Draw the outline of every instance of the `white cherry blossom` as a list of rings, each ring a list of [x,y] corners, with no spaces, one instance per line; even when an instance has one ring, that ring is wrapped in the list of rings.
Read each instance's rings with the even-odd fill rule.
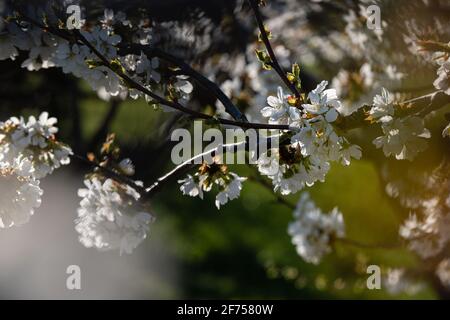
[[[184,195],[186,195],[203,199],[204,193],[212,190],[215,185],[219,190],[216,196],[215,204],[218,209],[229,201],[236,199],[240,196],[240,192],[242,189],[242,182],[248,178],[238,176],[238,175],[232,172],[227,172],[216,176],[214,175],[210,177],[208,173],[202,174],[198,172],[193,176],[189,175],[184,179],[177,181],[181,184],[180,189]]]
[[[282,87],[278,87],[277,96],[270,96],[266,99],[269,106],[265,107],[261,110],[261,113],[264,117],[269,118],[269,123],[278,124],[289,124],[289,109],[290,107],[287,101],[288,96],[284,94]]]
[[[315,115],[323,115],[327,122],[333,122],[337,119],[338,115],[337,109],[341,108],[341,103],[338,99],[337,94],[335,89],[325,89],[329,83],[326,81],[322,81],[317,87],[308,94],[308,98],[311,104],[303,104],[302,107],[309,113]]]
[[[436,89],[444,91],[447,95],[450,95],[450,61],[446,59],[446,61],[442,63],[442,64],[437,71],[438,77],[434,82],[433,85],[434,85]]]
[[[298,254],[307,262],[315,264],[319,263],[323,256],[332,251],[330,245],[334,238],[342,238],[345,234],[345,228],[342,214],[336,207],[329,214],[324,214],[320,208],[316,207],[315,203],[310,198],[309,194],[305,192],[301,197],[294,212],[295,221],[290,223],[288,229],[288,233],[292,238],[292,242],[295,246]]]
[[[392,95],[383,87],[381,95],[376,95],[373,100],[373,106],[369,112],[370,116],[375,120],[383,123],[388,122],[392,120],[394,115],[394,109],[393,105],[394,99]]]
[[[199,183],[197,177],[194,177],[188,174],[187,178],[178,181],[179,184],[181,184],[180,190],[182,191],[183,195],[188,195],[192,197],[197,197],[197,196],[201,199],[203,199],[203,191],[202,187]]]
[[[227,202],[238,198],[242,189],[242,182],[247,179],[244,177],[240,177],[234,173],[230,173],[231,181],[226,181],[222,180],[219,185],[222,189],[216,196],[215,206],[220,210],[220,206],[226,204]]]
[[[428,129],[424,128],[424,123],[423,119],[415,116],[409,116],[402,119],[397,119],[382,124],[382,128],[384,135],[373,140],[373,144],[378,148],[382,148],[385,155],[388,156],[395,156],[396,159],[401,160],[407,159],[411,161],[417,156],[417,154],[425,150],[427,146],[426,139],[429,139],[431,135]]]

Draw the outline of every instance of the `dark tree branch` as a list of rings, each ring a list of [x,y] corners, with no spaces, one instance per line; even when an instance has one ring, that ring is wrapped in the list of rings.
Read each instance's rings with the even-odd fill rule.
[[[74,30],[74,33],[82,43],[88,47],[101,61],[104,65],[120,76],[129,86],[149,96],[156,102],[182,112],[191,116],[194,118],[214,121],[226,125],[230,125],[240,127],[244,129],[262,129],[285,130],[290,130],[289,125],[278,125],[258,123],[252,123],[219,118],[209,115],[187,108],[176,101],[170,101],[152,92],[141,84],[134,80],[129,76],[126,73],[118,71],[110,65],[110,61],[99,52],[78,30]]]

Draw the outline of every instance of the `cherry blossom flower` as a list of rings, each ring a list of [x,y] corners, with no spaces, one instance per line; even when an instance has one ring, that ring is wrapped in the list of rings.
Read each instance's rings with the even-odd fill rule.
[[[20,163],[16,163],[14,168],[10,167],[0,166],[0,228],[8,228],[14,226],[18,226],[27,223],[33,214],[35,209],[39,207],[41,203],[41,197],[43,193],[39,186],[39,180],[36,180],[32,177],[33,169],[29,160],[23,159]]]
[[[392,121],[394,114],[394,109],[393,105],[394,99],[390,93],[383,87],[381,95],[376,95],[373,100],[373,106],[369,112],[370,115],[374,120],[382,122],[382,123]]]
[[[100,28],[99,26],[95,26],[91,31],[82,31],[83,36],[98,50],[101,54],[110,59],[117,57],[117,49],[115,46],[121,42],[121,38],[120,36],[109,31],[105,29]]]
[[[450,217],[449,213],[442,210],[439,206],[439,198],[434,198],[423,202],[419,205],[424,209],[425,216],[421,219],[416,214],[412,213],[409,218],[405,220],[399,231],[400,236],[408,241],[408,248],[424,258],[427,258],[435,256],[440,253],[450,239],[449,233],[450,231],[449,225]]]
[[[438,77],[434,82],[433,85],[434,85],[436,89],[444,91],[447,95],[450,95],[450,61],[446,59],[441,65],[437,71]]]
[[[267,98],[268,107],[264,107],[261,111],[263,117],[269,118],[269,123],[278,124],[290,124],[289,117],[289,109],[291,108],[288,103],[287,100],[289,96],[283,93],[283,89],[279,86],[277,94],[277,97],[271,96]]]
[[[242,182],[248,179],[244,177],[240,177],[234,173],[230,173],[231,181],[220,180],[219,187],[222,190],[217,194],[215,204],[218,209],[220,209],[220,206],[226,204],[227,202],[238,198],[242,189]]]
[[[87,47],[76,44],[71,45],[65,41],[61,41],[58,46],[56,50],[55,58],[57,66],[61,67],[64,73],[70,73],[80,78],[89,71],[89,70],[84,60],[90,52]]]
[[[28,159],[33,167],[32,176],[37,179],[42,178],[51,173],[62,165],[66,165],[70,163],[70,156],[72,152],[70,148],[55,139],[55,135],[59,129],[55,126],[57,119],[53,117],[49,118],[47,112],[43,112],[37,120],[34,116],[30,116],[28,122],[25,123],[24,119],[12,117],[4,123],[0,123],[0,165],[7,167],[13,168],[24,159]]]
[[[362,156],[361,148],[359,146],[355,145],[350,145],[347,147],[343,147],[340,151],[341,163],[346,166],[350,165],[352,157],[354,159],[360,159]]]
[[[306,262],[318,264],[324,255],[331,252],[331,243],[333,239],[343,237],[345,234],[343,216],[336,207],[328,214],[324,214],[321,209],[316,207],[315,203],[311,200],[309,194],[305,192],[301,196],[294,213],[295,221],[290,223],[288,229],[288,233],[292,238],[292,242],[296,247],[297,252]]]
[[[177,182],[181,184],[180,189],[184,195],[186,195],[203,199],[204,192],[210,192],[215,185],[219,191],[216,196],[215,204],[218,209],[229,201],[236,199],[240,196],[240,192],[242,189],[242,182],[247,179],[244,177],[240,177],[236,174],[232,172],[228,172],[227,166],[214,163],[210,165],[203,164],[199,171],[194,176],[188,175],[186,178]]]
[[[385,155],[388,156],[395,156],[396,159],[401,160],[407,159],[411,161],[421,152],[425,150],[427,146],[426,139],[429,139],[431,135],[428,129],[424,128],[424,123],[423,119],[415,116],[410,116],[402,119],[397,119],[382,124],[382,128],[384,135],[373,140],[373,144],[378,148],[382,148]]]
[[[326,81],[322,81],[317,87],[308,94],[308,98],[311,104],[303,104],[302,107],[309,113],[315,115],[323,115],[327,122],[333,122],[337,119],[338,115],[337,109],[341,108],[341,103],[338,99],[337,94],[335,89],[325,89],[329,83]]]

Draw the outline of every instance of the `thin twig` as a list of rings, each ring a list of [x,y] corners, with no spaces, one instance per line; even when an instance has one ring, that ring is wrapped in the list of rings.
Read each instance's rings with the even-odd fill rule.
[[[146,190],[146,199],[150,198],[159,191],[167,184],[178,177],[184,174],[191,169],[197,164],[205,157],[215,154],[223,154],[246,146],[246,140],[241,142],[221,145],[209,150],[199,154],[185,161],[163,176],[161,177],[148,188]]]

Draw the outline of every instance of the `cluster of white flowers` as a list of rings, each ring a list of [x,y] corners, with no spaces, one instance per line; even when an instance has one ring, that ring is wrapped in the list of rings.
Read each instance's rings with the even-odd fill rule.
[[[416,116],[407,116],[403,118],[394,118],[394,97],[383,87],[381,95],[375,96],[372,107],[369,112],[372,119],[380,124],[384,135],[376,138],[373,142],[377,148],[382,148],[385,156],[395,156],[396,159],[401,160],[407,159],[412,161],[418,154],[427,148],[427,143],[425,139],[429,139],[431,136],[429,130],[424,127],[424,120]]]
[[[425,65],[432,65],[437,67],[437,78],[434,80],[433,85],[436,89],[441,91],[450,96],[450,57],[447,49],[442,47],[450,47],[450,42],[447,43],[424,40],[420,37],[420,33],[415,23],[408,23],[407,26],[410,30],[409,35],[405,35],[405,42],[409,47],[409,51],[419,58],[419,62]],[[441,22],[436,19],[434,28],[442,28]],[[449,32],[443,30],[440,31]]]
[[[34,209],[39,207],[41,203],[41,197],[43,192],[39,186],[39,180],[33,179],[33,169],[29,160],[25,159],[16,164],[14,168],[0,165],[0,228],[7,228],[27,223],[34,212]]]
[[[5,122],[0,122],[0,165],[4,167],[16,168],[24,159],[30,160],[32,169],[32,177],[38,179],[44,178],[62,165],[66,165],[70,163],[70,156],[72,152],[70,148],[56,140],[55,135],[59,129],[55,126],[57,119],[53,117],[49,118],[47,112],[43,112],[38,119],[31,115],[26,123],[23,118],[12,117]]]
[[[283,143],[279,148],[270,150],[258,160],[258,168],[261,174],[271,179],[275,190],[286,196],[325,179],[333,161],[349,166],[352,158],[361,159],[361,149],[336,132],[336,121],[357,111],[383,80],[399,81],[404,75],[375,46],[381,44],[386,22],[382,21],[382,28],[367,29],[367,5],[371,0],[362,0],[344,18],[346,25],[344,33],[332,32],[333,41],[324,37],[311,37],[302,26],[308,13],[302,10],[292,10],[278,21],[271,19],[271,24],[280,29],[286,27],[282,19],[297,20],[296,28],[279,33],[286,43],[305,43],[296,37],[313,38],[308,44],[323,51],[320,57],[333,62],[342,61],[344,57],[355,58],[355,65],[367,60],[358,71],[340,70],[333,82],[334,89],[326,89],[328,83],[324,80],[310,93],[302,104],[279,88],[277,95],[267,97],[268,106],[254,114],[247,110],[248,119],[267,118],[269,123],[288,125],[292,132],[282,132]],[[12,118],[0,125],[0,228],[26,223],[41,202],[42,191],[39,186],[39,180],[70,161],[71,149],[55,140],[56,120],[44,113],[37,119],[31,116],[27,122],[21,118]],[[83,79],[105,100],[115,97],[145,98],[149,103],[153,103],[151,98],[138,90],[129,88],[111,68],[104,65],[92,50],[83,44],[70,42],[28,23],[17,24],[13,19],[4,19],[0,28],[0,60],[15,59],[21,50],[29,53],[22,66],[30,71],[58,67],[64,72]],[[81,198],[76,227],[81,243],[87,247],[131,253],[146,237],[154,216],[138,203],[141,196],[133,187],[94,174],[85,179],[85,186],[78,193]],[[132,79],[155,92],[169,93],[171,100],[187,101],[195,88],[184,75],[173,76],[166,86],[162,81],[166,75],[159,72],[160,61],[143,53],[119,56],[122,39],[118,31],[126,27],[133,32],[131,43],[149,45],[152,39],[152,28],[144,21],[136,26],[122,13],[106,9],[102,20],[95,24],[86,24],[81,31],[85,39],[117,70],[125,70]],[[395,117],[394,98],[385,88],[380,95],[376,95],[369,113],[370,118],[381,126],[383,134],[372,142],[388,157],[412,160],[426,148],[430,132],[425,128],[423,119],[416,116]],[[333,240],[345,236],[343,217],[336,207],[327,215],[310,200],[309,194],[304,192],[294,212],[295,221],[290,224],[288,230],[299,255],[307,262],[318,264],[324,255],[330,252]],[[424,258],[434,257],[447,246],[450,240],[450,196],[442,205],[442,196],[419,203],[424,216],[412,214],[400,229],[400,235],[408,241],[408,247]],[[226,94],[251,101],[248,105],[261,106],[261,98],[274,91],[274,78],[268,73],[261,75],[259,62],[246,65],[246,56],[239,56],[239,63],[230,63],[231,56],[223,55],[219,60],[234,70],[222,86]],[[195,174],[179,181],[182,194],[201,198],[214,187],[218,189],[215,201],[217,208],[239,197],[245,179],[219,166],[205,166]],[[439,56],[435,88],[450,95],[450,66],[448,54]],[[404,291],[403,268],[389,271],[386,285],[390,291]],[[289,58],[306,48],[298,45],[297,52],[278,43],[274,48],[284,69]],[[446,258],[437,267],[436,274],[445,285],[449,286],[450,262]],[[131,177],[134,173],[134,166],[128,158],[118,164],[119,172]],[[246,97],[242,90],[246,85],[253,91],[251,97]],[[344,93],[352,104],[343,104],[338,97]],[[450,136],[450,124],[443,130],[443,137]],[[299,1],[287,0],[288,7]],[[253,44],[246,50],[254,54]],[[313,5],[327,0],[315,0]]]
[[[26,68],[30,71],[36,71],[53,67],[61,67],[64,73],[70,73],[76,76],[84,79],[96,90],[102,87],[106,87],[111,95],[117,95],[119,91],[119,79],[108,69],[103,66],[93,67],[89,67],[85,60],[98,60],[95,56],[86,46],[79,44],[73,44],[48,32],[44,32],[39,28],[31,25],[21,28],[14,22],[9,22],[6,26],[6,32],[3,36],[3,47],[6,49],[0,57],[1,60],[10,58],[13,59],[18,55],[17,49],[29,51],[29,57],[22,63],[22,67]],[[95,27],[90,31],[82,31],[83,36],[90,41],[95,48],[109,59],[115,58],[117,51],[115,47],[121,40],[120,36],[99,27]]]
[[[448,164],[443,163],[432,170],[428,170],[423,172],[418,172],[416,167],[412,167],[406,171],[397,172],[398,179],[391,180],[386,187],[387,194],[393,198],[397,198],[402,207],[410,211],[410,215],[399,228],[399,235],[404,241],[405,246],[422,259],[426,261],[427,265],[432,265],[436,267],[435,272],[438,278],[440,278],[443,285],[448,287],[448,277],[446,281],[446,267],[445,263],[446,251],[450,242],[450,180],[448,175],[449,169]],[[438,259],[444,259],[441,265],[436,265]],[[389,169],[384,174],[389,177]],[[396,166],[392,170],[398,170]]]
[[[57,140],[55,135],[59,129],[55,126],[57,119],[49,117],[47,112],[43,112],[38,119],[32,116],[26,121],[22,118],[13,117],[4,122],[0,122],[0,227],[5,228],[26,223],[40,205],[43,192],[39,186],[39,180],[50,174],[62,165],[70,164],[71,149]],[[87,189],[79,189],[79,196],[83,198],[77,221],[76,229],[80,234],[80,241],[87,247],[95,247],[102,250],[119,248],[121,252],[129,253],[146,237],[149,222],[153,221],[153,216],[139,208],[138,201],[141,195],[133,188],[116,182],[110,179],[103,181],[95,177],[85,181]],[[120,172],[129,176],[134,175],[134,167],[129,159],[124,159],[118,165]]]
[[[347,116],[358,110],[366,102],[368,93],[374,85],[375,80],[375,76],[370,64],[366,63],[361,66],[358,72],[351,72],[341,69],[332,81],[332,87],[335,88],[336,92],[339,97],[344,98],[342,105],[339,111],[340,115]]]
[[[177,182],[181,184],[180,189],[184,195],[188,195],[192,197],[197,197],[203,199],[203,192],[208,192],[216,185],[219,191],[216,196],[215,205],[220,210],[220,206],[226,204],[227,202],[238,198],[242,189],[242,182],[246,180],[246,177],[241,177],[232,172],[218,172],[215,174],[197,172],[194,176],[188,175],[186,178]]]
[[[416,215],[412,214],[403,224],[400,229],[400,235],[406,239],[412,239],[409,243],[409,248],[419,254],[424,258],[427,258],[435,255],[441,251],[445,243],[445,239],[443,237],[439,237],[440,233],[437,216],[432,216],[426,217],[424,221],[419,221]],[[434,238],[438,237],[437,242]]]
[[[54,67],[61,67],[64,73],[69,73],[88,82],[92,89],[98,92],[99,97],[109,101],[110,96],[124,98],[128,95],[134,99],[142,97],[151,102],[150,97],[135,89],[129,88],[123,83],[118,75],[108,67],[103,65],[98,57],[84,44],[70,42],[51,33],[42,31],[39,27],[29,24],[21,26],[13,21],[6,23],[5,31],[0,34],[0,60],[9,59],[15,59],[18,55],[18,50],[28,51],[30,56],[22,63],[22,67],[32,71]],[[118,46],[122,41],[121,36],[115,33],[115,25],[131,27],[131,23],[123,12],[115,13],[109,9],[105,9],[104,19],[97,25],[90,27],[84,26],[81,33],[88,42],[106,59],[120,65],[115,67],[123,67],[134,80],[148,88],[161,91],[161,76],[157,70],[159,66],[159,60],[155,58],[149,58],[143,53],[118,56]],[[188,100],[193,89],[189,81],[185,77],[174,80],[172,86],[179,95],[180,99]],[[141,28],[138,37],[132,40],[140,44],[148,44],[148,39],[152,31],[147,28]]]
[[[82,244],[88,248],[94,247],[100,250],[110,250],[119,249],[121,254],[125,252],[129,254],[146,238],[149,228],[149,224],[154,221],[154,217],[144,208],[140,208],[138,202],[140,195],[134,188],[120,183],[111,179],[102,180],[94,176],[93,178],[85,180],[85,184],[86,188],[79,189],[78,194],[82,199],[78,211],[78,216],[75,229],[79,234],[79,239]]]
[[[439,65],[437,72],[438,78],[434,81],[433,85],[434,85],[436,89],[441,90],[447,94],[448,95],[450,95],[450,60],[441,58],[437,60]],[[450,41],[449,44],[450,46]]]
[[[288,124],[295,133],[290,139],[290,145],[281,145],[279,150],[273,149],[258,159],[258,166],[260,173],[267,176],[272,180],[275,191],[279,190],[284,195],[297,192],[305,186],[311,186],[317,181],[323,181],[330,168],[330,162],[337,161],[349,166],[351,158],[360,159],[361,151],[358,146],[350,144],[346,138],[338,136],[332,124],[338,117],[342,106],[334,89],[325,89],[328,83],[324,81],[308,94],[309,103],[302,104],[302,109],[292,105],[289,100],[293,97],[284,94],[281,88],[279,88],[277,97],[270,96],[267,100],[269,105],[261,110],[263,116],[269,118],[269,122],[275,124]]]
[[[376,68],[376,72],[373,66],[367,62],[362,65],[358,71],[349,71],[342,68],[332,80],[332,86],[336,89],[338,96],[342,98],[343,103],[339,113],[344,116],[348,116],[363,107],[364,105],[371,104],[373,97],[380,86],[390,85],[393,87],[397,87],[400,85],[400,81],[405,75],[398,71],[395,65],[389,65],[384,68]]]
[[[409,217],[400,228],[399,235],[408,241],[408,248],[415,252],[423,258],[429,258],[435,256],[442,251],[445,246],[450,240],[450,205],[441,206],[439,202],[439,196],[426,201],[422,201],[421,206],[423,214],[423,219],[419,219],[416,214],[411,214]]]
[[[43,178],[62,165],[66,165],[70,162],[71,148],[57,141],[54,134],[59,130],[55,126],[57,118],[49,118],[48,113],[44,112],[37,119],[31,115],[26,123],[23,118],[13,117],[4,122],[0,122],[0,182],[2,191],[0,195],[0,227],[8,227],[25,223],[33,213],[35,208],[40,207],[42,191],[39,187],[39,179]]]
[[[296,247],[297,252],[306,262],[318,264],[324,255],[331,252],[331,243],[334,239],[344,237],[345,233],[345,227],[342,214],[336,207],[329,214],[324,214],[321,209],[316,206],[314,202],[310,199],[309,193],[305,192],[301,196],[294,213],[295,221],[290,223],[288,227],[288,233],[292,238],[292,242]]]

